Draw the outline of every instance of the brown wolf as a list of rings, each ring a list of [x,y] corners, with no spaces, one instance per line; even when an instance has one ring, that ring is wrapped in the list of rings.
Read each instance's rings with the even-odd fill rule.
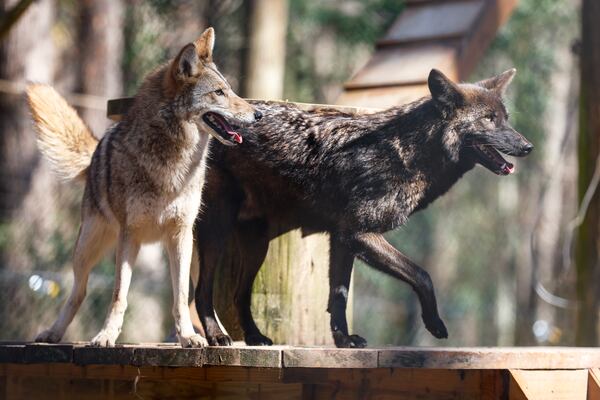
[[[255,122],[262,115],[234,93],[213,62],[214,31],[210,27],[196,41],[185,46],[174,59],[148,75],[135,97],[133,105],[122,121],[111,127],[98,142],[73,109],[50,86],[32,85],[28,88],[28,99],[37,130],[40,149],[60,174],[69,179],[80,179],[86,182],[82,205],[82,222],[75,248],[73,265],[74,281],[72,292],[53,326],[37,336],[36,341],[59,342],[85,296],[89,273],[108,248],[117,242],[115,287],[110,310],[103,328],[91,341],[97,346],[113,346],[120,333],[127,304],[126,298],[135,261],[141,244],[149,242],[162,241],[168,253],[174,297],[173,312],[177,336],[183,347],[205,346],[207,340],[194,332],[188,309],[189,272],[193,243],[192,228],[200,206],[208,146],[210,135],[227,145],[241,144],[241,136],[231,128],[230,123],[242,124]]]
[[[366,341],[359,336],[349,334],[345,314],[347,297],[354,258],[358,257],[374,268],[410,284],[419,297],[424,325],[437,338],[447,337],[446,327],[439,316],[432,282],[427,272],[389,244],[381,234],[404,224],[411,214],[424,208],[448,190],[465,173],[479,163],[497,175],[510,175],[515,168],[498,153],[525,157],[534,147],[510,126],[502,97],[516,70],[510,70],[477,84],[455,84],[438,71],[432,69],[427,82],[432,95],[412,103],[369,115],[351,115],[329,109],[305,112],[290,104],[252,103],[266,114],[261,121],[240,130],[247,139],[236,151],[220,146],[212,152],[207,178],[204,211],[196,226],[195,234],[203,276],[196,291],[196,304],[209,344],[229,345],[232,341],[219,327],[214,316],[212,297],[213,274],[218,267],[240,266],[240,274],[234,300],[247,343],[254,345],[273,344],[256,326],[250,310],[252,283],[265,257],[270,239],[292,229],[301,228],[305,232],[327,232],[330,236],[330,289],[328,310],[331,314],[331,331],[338,347],[365,347]]]

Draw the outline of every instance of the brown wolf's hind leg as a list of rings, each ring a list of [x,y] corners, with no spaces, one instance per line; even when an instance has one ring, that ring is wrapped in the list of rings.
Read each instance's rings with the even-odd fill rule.
[[[113,347],[121,331],[125,312],[127,308],[127,296],[129,289],[132,273],[132,269],[135,263],[140,247],[140,244],[132,239],[133,238],[122,229],[119,235],[119,239],[117,247],[115,270],[115,280],[112,301],[105,323],[101,331],[92,339],[91,344],[96,346],[105,347]]]
[[[61,340],[66,330],[79,308],[86,294],[87,283],[91,270],[97,263],[104,254],[114,243],[117,231],[107,223],[103,217],[93,214],[84,215],[74,251],[73,271],[74,275],[74,279],[72,291],[67,301],[63,306],[56,321],[51,328],[40,333],[35,340],[38,342],[47,342],[54,343]]]

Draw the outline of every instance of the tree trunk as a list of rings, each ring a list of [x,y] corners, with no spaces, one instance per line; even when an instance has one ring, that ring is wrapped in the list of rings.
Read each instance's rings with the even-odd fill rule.
[[[281,99],[283,92],[285,64],[285,53],[288,12],[288,0],[251,0],[249,4],[249,47],[247,55],[247,79],[245,83],[245,96],[253,98],[271,100]]]
[[[124,7],[120,0],[110,1],[84,0],[79,3],[78,47],[79,51],[79,86],[77,91],[83,93],[106,97],[117,97],[122,95],[122,77],[121,62],[123,51],[123,31]],[[96,135],[102,135],[109,123],[104,110],[82,109],[81,115]]]
[[[581,201],[589,187],[600,152],[600,23],[600,2],[596,0],[582,0],[582,28],[580,106],[579,163],[579,197]],[[598,314],[600,303],[600,190],[596,188],[583,222],[579,227],[576,256],[577,272],[577,291],[579,306],[577,315],[576,338],[577,345],[586,346],[598,346]]]

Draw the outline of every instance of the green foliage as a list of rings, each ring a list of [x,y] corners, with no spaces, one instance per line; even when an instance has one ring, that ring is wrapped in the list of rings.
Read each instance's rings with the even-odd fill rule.
[[[528,136],[534,143],[543,145],[544,133],[544,121],[542,117],[546,110],[551,84],[550,79],[555,67],[555,60],[557,48],[568,46],[568,41],[575,37],[576,25],[576,13],[572,3],[565,0],[522,0],[507,25],[501,30],[475,74],[478,78],[501,72],[502,68],[516,67],[518,71],[509,91],[512,112],[511,120],[515,128]]]
[[[376,0],[343,2],[307,0],[291,0],[290,4],[285,85],[285,97],[295,101],[314,102],[335,101],[331,93],[336,93],[360,63],[365,61],[365,55],[371,51],[376,40],[382,36],[404,7],[404,1]],[[357,53],[363,56],[357,59]]]

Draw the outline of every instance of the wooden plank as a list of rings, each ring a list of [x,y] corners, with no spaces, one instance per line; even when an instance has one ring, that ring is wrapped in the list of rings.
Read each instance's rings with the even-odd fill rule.
[[[283,366],[287,368],[289,367],[296,368],[376,368],[378,355],[376,350],[366,349],[348,349],[326,348],[291,348],[283,350]]]
[[[503,348],[400,348],[379,349],[379,367],[392,368],[431,368],[454,369],[581,369],[593,368],[600,365],[600,349],[596,348],[535,347]]]
[[[17,365],[21,363],[33,363],[32,367],[64,363],[73,363],[79,365],[131,365],[135,367],[155,366],[174,367],[198,367],[204,365],[246,367],[285,368],[369,368],[480,369],[587,369],[600,367],[600,348],[538,347],[500,348],[463,348],[395,347],[375,349],[348,349],[280,346],[264,347],[210,347],[203,349],[183,349],[174,344],[154,345],[124,345],[109,349],[67,344],[49,345],[35,344],[15,345],[0,345],[0,354],[6,356],[0,360],[0,365]]]
[[[481,370],[481,388],[480,390],[481,400],[490,400],[505,399],[508,397],[509,383],[509,374],[503,370]]]
[[[425,3],[407,7],[393,24],[384,37],[377,42],[377,46],[386,46],[418,41],[434,40],[444,38],[454,38],[463,36],[470,30],[476,19],[482,12],[485,0],[463,0],[458,1],[439,3]]]
[[[282,347],[278,346],[271,347],[210,347],[206,348],[205,360],[205,364],[219,366],[223,365],[234,366],[280,368],[282,365]]]
[[[380,111],[379,109],[366,107],[360,107],[340,105],[315,104],[311,103],[293,102],[285,100],[270,100],[266,103],[281,104],[292,104],[302,110],[311,111],[321,109],[334,109],[338,111],[353,114],[362,114]],[[132,106],[134,101],[134,97],[125,97],[121,98],[111,99],[107,101],[107,117],[114,121],[120,121],[122,118]],[[252,104],[258,102],[265,102],[265,100],[245,99]]]
[[[133,363],[135,346],[117,345],[116,347],[110,348],[104,348],[88,346],[75,346],[73,352],[73,363],[79,365],[101,364],[118,365],[129,365]]]
[[[586,400],[587,394],[587,387],[588,371],[584,369],[576,370],[526,370],[510,369],[510,378],[509,400]]]
[[[482,376],[481,371],[450,370],[390,369],[349,369],[315,370],[300,368],[285,370],[284,382],[300,382],[311,385],[306,388],[306,395],[316,399],[342,398],[360,399],[365,398],[388,399],[481,399]]]
[[[165,366],[174,367],[178,366],[195,367],[199,367],[203,366],[205,349],[201,348],[181,348],[178,344],[171,347],[141,347],[135,348],[132,361],[132,365],[139,366]]]
[[[427,84],[416,84],[418,85],[384,87],[348,90],[344,91],[336,101],[342,105],[360,105],[381,108],[387,108],[398,105],[406,104],[413,101],[430,94]]]
[[[25,363],[24,355],[24,351],[25,345],[23,344],[19,345],[15,344],[0,345],[0,363]]]
[[[600,368],[593,368],[589,370],[588,382],[588,386],[587,399],[590,400],[600,400]]]
[[[519,0],[488,0],[480,17],[476,21],[471,33],[466,37],[463,45],[457,57],[458,80],[463,80],[467,79],[491,42],[495,37],[499,29],[508,19]]]
[[[30,343],[25,345],[23,352],[23,358],[25,363],[69,363],[73,361],[73,345],[69,344],[57,344],[35,343]]]
[[[432,67],[440,69],[451,79],[457,79],[457,72],[455,64],[455,57],[459,42],[454,42],[435,44],[403,46],[401,51],[395,48],[385,48],[378,50],[363,68],[344,85],[345,89],[371,88],[373,87],[424,84]]]

